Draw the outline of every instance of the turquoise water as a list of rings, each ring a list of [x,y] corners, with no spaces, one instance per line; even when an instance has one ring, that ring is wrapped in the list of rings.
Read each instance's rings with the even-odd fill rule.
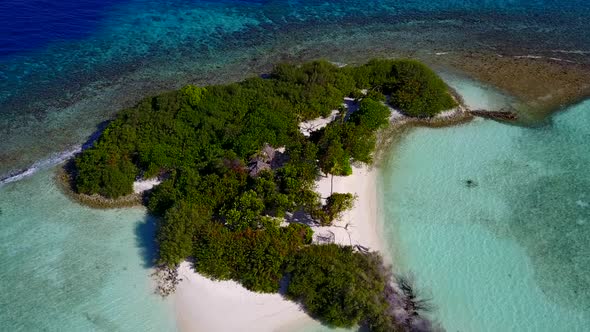
[[[0,331],[175,331],[175,322],[171,304],[154,295],[149,276],[149,263],[153,255],[154,222],[148,219],[143,208],[118,209],[105,211],[86,208],[72,202],[56,188],[52,170],[46,170],[26,179],[0,187],[0,307]]]
[[[440,129],[419,128],[410,132],[392,152],[391,159],[381,175],[386,218],[385,233],[397,269],[414,272],[420,285],[439,307],[434,316],[450,331],[583,331],[590,323],[590,247],[587,240],[590,235],[590,181],[586,166],[590,158],[590,148],[586,143],[590,137],[590,101],[571,108],[535,128],[524,128],[480,120],[462,126]],[[148,276],[153,255],[153,224],[141,208],[102,211],[82,207],[66,198],[55,186],[52,168],[0,187],[0,297],[2,330],[41,330],[170,331],[176,328],[171,304],[153,295]],[[470,105],[495,109],[512,102],[493,89],[467,80],[444,75]],[[329,331],[317,323],[304,331]],[[469,179],[475,181],[477,187],[467,188],[464,182]]]
[[[383,194],[385,233],[397,270],[413,273],[427,297],[431,297],[438,308],[434,315],[448,331],[586,331],[590,325],[590,185],[588,166],[590,159],[590,101],[574,106],[533,128],[504,125],[488,120],[478,120],[463,126],[440,129],[417,128],[404,137],[394,149],[382,173],[381,190]],[[470,82],[451,80],[451,84],[464,95],[467,103],[498,108],[508,102],[493,90]],[[473,180],[476,186],[466,186],[466,180]]]
[[[590,20],[590,6],[586,0],[498,0],[492,1],[464,0],[427,1],[294,0],[288,1],[232,0],[215,1],[207,0],[81,0],[74,3],[70,0],[4,0],[0,5],[0,43],[0,177],[82,143],[101,122],[110,118],[119,109],[133,104],[143,97],[190,83],[203,84],[218,83],[268,71],[271,65],[280,61],[299,61],[324,57],[340,62],[365,61],[369,58],[381,56],[409,56],[430,59],[438,52],[461,54],[472,52],[499,53],[511,55],[536,54],[588,63]]]
[[[142,209],[95,211],[72,203],[57,190],[51,179],[51,166],[74,153],[101,122],[145,96],[191,83],[210,84],[260,74],[279,61],[299,61],[324,57],[337,62],[360,62],[376,56],[409,56],[431,59],[436,52],[467,53],[474,51],[512,55],[539,54],[588,64],[590,48],[590,6],[586,0],[409,1],[307,0],[274,1],[246,0],[94,0],[70,1],[8,0],[0,2],[0,133],[0,180],[15,169],[29,169],[0,187],[0,330],[19,331],[49,330],[164,331],[176,329],[170,304],[151,294],[149,260],[153,252],[153,226]],[[539,128],[526,129],[483,122],[438,131],[419,129],[408,136],[393,156],[390,175],[383,180],[392,188],[384,188],[391,220],[388,231],[400,265],[416,272],[422,284],[431,288],[440,309],[439,315],[447,326],[471,330],[528,330],[508,328],[519,316],[537,320],[541,327],[557,326],[574,330],[588,318],[571,307],[588,308],[588,248],[583,241],[587,236],[584,156],[588,156],[581,118],[587,119],[581,110],[571,110]],[[506,101],[494,91],[448,76],[471,104],[499,107]],[[472,177],[480,185],[467,190],[462,183]],[[436,205],[421,204],[429,196]],[[426,154],[436,152],[436,162]]]

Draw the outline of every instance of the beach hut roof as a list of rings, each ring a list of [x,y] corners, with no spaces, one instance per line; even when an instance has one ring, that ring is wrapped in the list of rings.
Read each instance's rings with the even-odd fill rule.
[[[276,151],[276,149],[275,149],[267,143],[265,143],[260,153],[265,161],[268,162],[272,161],[274,159]]]
[[[256,159],[249,163],[249,172],[250,176],[254,177],[264,170],[269,170],[271,169],[270,164],[267,163],[259,159]]]

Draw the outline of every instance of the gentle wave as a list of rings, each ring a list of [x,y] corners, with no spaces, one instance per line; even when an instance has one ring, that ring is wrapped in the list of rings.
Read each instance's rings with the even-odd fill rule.
[[[537,55],[522,55],[518,56],[514,56],[514,58],[522,58],[539,59],[544,58],[543,56]]]
[[[71,158],[82,151],[82,145],[71,148],[71,149],[54,154],[48,158],[36,162],[31,166],[25,169],[19,170],[11,173],[6,176],[0,177],[0,186],[21,180],[34,174],[38,171],[61,163]]]
[[[548,57],[537,55],[522,55],[520,56],[514,56],[514,58],[521,59],[521,58],[538,59],[544,59],[544,58],[555,61],[563,62],[576,63],[575,61],[565,59],[561,58],[553,57]],[[565,52],[565,51],[561,53],[576,53],[574,52]],[[579,54],[581,53],[577,53],[575,54]]]
[[[557,53],[573,54],[577,54],[581,55],[590,54],[590,51],[580,50],[562,50],[558,49],[560,50],[552,50],[552,52]]]
[[[86,142],[80,145],[76,145],[69,149],[61,152],[54,153],[48,158],[37,161],[30,167],[12,172],[6,175],[2,175],[0,178],[0,186],[21,180],[36,173],[38,171],[61,163],[73,157],[77,154],[93,146],[100,136],[107,125],[109,121],[105,121],[98,125],[98,130],[91,135]]]

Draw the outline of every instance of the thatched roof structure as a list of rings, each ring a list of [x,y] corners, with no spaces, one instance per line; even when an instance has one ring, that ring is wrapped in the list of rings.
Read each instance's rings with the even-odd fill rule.
[[[270,163],[275,157],[276,151],[273,147],[266,143],[265,144],[260,152],[260,154],[264,161]]]
[[[253,159],[248,163],[249,175],[252,177],[256,177],[261,172],[265,170],[271,170],[271,168],[270,163],[267,163],[260,159]]]
[[[257,153],[253,155],[248,163],[248,167],[250,176],[255,177],[261,172],[265,170],[269,170],[277,168],[282,166],[285,161],[284,148],[280,148],[276,149],[271,146],[267,143],[265,143],[261,150]]]

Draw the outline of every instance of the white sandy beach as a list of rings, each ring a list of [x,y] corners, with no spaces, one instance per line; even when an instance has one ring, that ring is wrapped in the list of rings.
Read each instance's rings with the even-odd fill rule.
[[[262,294],[251,292],[232,281],[213,281],[196,273],[190,268],[190,264],[185,262],[179,268],[179,276],[183,279],[178,286],[175,296],[175,302],[178,324],[181,331],[255,331],[259,332],[274,331],[295,331],[315,323],[295,303],[285,300],[280,294]],[[379,230],[377,195],[375,188],[376,172],[365,167],[359,168],[355,167],[351,176],[345,177],[334,177],[334,192],[350,192],[358,196],[353,209],[345,214],[342,219],[330,227],[313,227],[316,236],[334,233],[335,242],[346,245],[358,245],[375,250],[382,248]],[[318,180],[317,190],[324,198],[330,195],[330,177]]]
[[[178,286],[175,295],[175,309],[177,316],[178,327],[182,331],[213,331],[226,332],[235,331],[287,331],[300,324],[304,325],[313,323],[312,319],[303,312],[296,303],[285,300],[280,294],[262,294],[249,291],[234,281],[213,281],[194,272],[188,262],[183,262],[179,269],[179,277],[183,279]]]
[[[343,217],[331,226],[327,227],[315,226],[311,228],[314,230],[314,240],[319,236],[327,236],[333,233],[335,242],[344,245],[350,245],[354,246],[359,245],[374,251],[381,251],[383,245],[379,233],[379,207],[376,186],[376,170],[368,168],[367,166],[353,167],[353,175],[345,177],[335,176],[333,180],[333,192],[344,193],[354,193],[357,197],[353,209],[344,213]],[[331,192],[331,176],[323,177],[317,182],[317,190],[323,198],[330,196]]]
[[[301,310],[298,305],[285,299],[280,294],[260,294],[249,291],[232,281],[213,281],[196,273],[190,268],[190,264],[185,262],[179,268],[179,276],[183,279],[178,286],[175,296],[176,309],[178,324],[181,331],[255,331],[260,332],[281,331],[290,332],[299,331],[307,326],[313,326],[314,321]],[[321,242],[321,238],[331,238],[335,243],[356,246],[373,251],[380,251],[388,262],[391,259],[383,249],[385,247],[381,235],[380,205],[376,188],[377,170],[366,166],[353,167],[353,175],[345,177],[335,176],[333,180],[333,192],[352,193],[357,196],[354,206],[350,211],[345,212],[342,218],[329,227],[313,226],[314,234],[314,242]],[[300,129],[305,136],[325,126],[336,117],[338,111],[334,111],[329,118],[320,118],[301,123]],[[316,184],[316,190],[324,199],[331,194],[331,176],[320,178]],[[408,121],[408,118],[395,109],[390,108],[392,112],[390,119],[392,125],[400,125]],[[443,113],[435,118],[443,120],[459,116],[464,111],[460,108]],[[346,100],[345,107],[350,108],[350,101]]]
[[[148,179],[138,180],[133,183],[133,190],[135,194],[140,194],[148,190],[150,190],[154,187],[162,182],[160,179],[156,178],[150,178],[152,179]]]
[[[300,130],[303,135],[309,137],[311,133],[320,129],[327,126],[331,122],[338,116],[339,112],[338,110],[333,110],[329,116],[325,118],[320,117],[318,118],[302,122],[299,125]]]

